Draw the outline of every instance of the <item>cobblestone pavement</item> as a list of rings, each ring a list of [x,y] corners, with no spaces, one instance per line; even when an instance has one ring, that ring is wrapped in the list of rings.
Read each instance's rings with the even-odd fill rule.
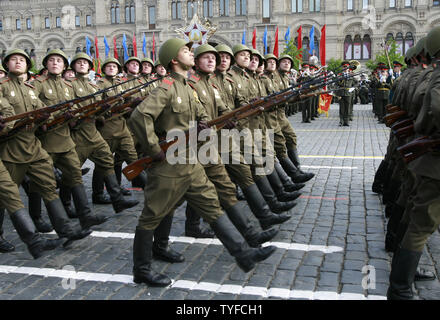
[[[269,259],[260,263],[250,273],[243,273],[218,240],[198,240],[184,237],[184,205],[176,211],[171,234],[172,248],[183,253],[186,262],[176,264],[154,261],[153,268],[170,276],[175,282],[168,288],[151,288],[145,285],[135,285],[132,281],[132,248],[134,232],[143,204],[115,215],[111,206],[94,205],[94,211],[112,215],[113,219],[97,227],[92,235],[74,243],[70,249],[59,248],[34,261],[13,229],[9,218],[5,218],[5,237],[17,247],[14,253],[0,254],[0,299],[25,299],[48,300],[56,299],[81,300],[104,299],[198,299],[202,300],[281,299],[385,299],[390,268],[391,256],[384,251],[384,237],[386,225],[380,198],[370,190],[374,174],[386,150],[389,130],[373,118],[370,105],[355,107],[354,120],[350,127],[338,127],[338,105],[332,105],[328,119],[324,114],[310,124],[301,124],[301,114],[289,117],[298,136],[300,156],[304,170],[313,172],[317,175],[306,185],[296,207],[291,210],[293,218],[279,227],[280,231],[271,243],[279,247]],[[430,239],[420,264],[440,275],[440,237],[437,231]],[[430,282],[416,283],[418,292],[423,299],[440,299],[439,280]],[[87,190],[91,196],[91,171],[84,177]],[[143,202],[143,192],[134,190],[131,196]],[[242,201],[243,208],[256,226],[256,220]],[[124,186],[131,186],[125,179]],[[94,166],[88,162],[85,166]]]

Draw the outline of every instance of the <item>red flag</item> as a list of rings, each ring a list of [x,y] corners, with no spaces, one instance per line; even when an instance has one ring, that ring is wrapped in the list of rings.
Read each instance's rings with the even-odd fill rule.
[[[298,33],[298,39],[297,44],[298,44],[297,48],[300,49],[302,49],[302,27],[301,25],[297,31]],[[299,55],[300,59],[302,59],[302,54]]]
[[[256,28],[254,28],[252,42],[253,49],[256,49]]]
[[[97,64],[97,69],[99,74],[101,73],[101,69],[99,57],[98,43],[98,39],[96,35],[95,38],[95,45],[96,59],[98,66]]]
[[[278,59],[279,54],[278,43],[278,26],[276,29],[275,36],[275,40],[274,40],[275,42],[273,52],[273,53]]]
[[[118,55],[116,41],[116,37],[113,38],[114,54],[114,58],[117,59],[118,59]]]
[[[156,59],[155,52],[155,35],[153,31],[152,47],[153,55],[153,61],[154,63]]]
[[[134,56],[137,57],[137,45],[135,35],[134,33],[133,38],[133,46]]]
[[[319,98],[319,104],[318,111],[321,115],[321,113],[326,113],[327,118],[328,117],[328,113],[332,100],[332,95],[325,93],[326,94],[321,94]]]
[[[320,55],[321,65],[325,65],[326,59],[326,26],[325,24],[321,30],[321,34],[320,49]]]

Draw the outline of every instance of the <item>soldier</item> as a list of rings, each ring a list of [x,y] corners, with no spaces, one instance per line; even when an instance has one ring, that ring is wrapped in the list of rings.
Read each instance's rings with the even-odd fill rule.
[[[367,79],[366,75],[362,74],[361,77],[359,93],[360,103],[364,105],[369,103],[369,82]]]
[[[167,72],[166,68],[162,65],[159,59],[154,63],[154,65],[155,71],[157,75],[162,77],[166,75],[167,73]]]
[[[75,73],[73,69],[69,66],[63,71],[62,77],[66,80],[72,81],[75,77]]]
[[[301,100],[302,116],[302,123],[311,123],[311,98],[306,98]],[[309,81],[312,77],[312,75],[310,71],[310,67],[309,63],[303,63],[302,66],[301,72],[302,71],[300,79],[299,77],[299,82],[305,82]]]
[[[343,79],[338,82],[339,89],[338,90],[338,94],[340,97],[339,104],[340,126],[349,126],[349,112],[351,100],[351,92],[355,90],[353,87],[354,83],[352,79]],[[344,61],[341,63],[341,67],[344,68],[343,74],[348,75],[349,73],[349,68],[350,64],[348,61]]]
[[[247,272],[253,268],[256,262],[264,260],[274,252],[275,247],[271,246],[257,249],[248,246],[241,235],[226,216],[222,213],[214,186],[208,179],[200,163],[190,164],[189,157],[186,152],[185,164],[170,164],[166,159],[166,155],[158,144],[159,139],[157,135],[165,135],[172,129],[189,130],[189,121],[206,120],[208,116],[200,104],[197,94],[188,84],[186,77],[188,70],[194,66],[194,57],[190,50],[191,45],[180,39],[173,38],[166,41],[161,47],[159,53],[160,60],[171,72],[170,76],[163,80],[160,86],[153,91],[136,109],[132,114],[130,119],[132,128],[145,153],[153,157],[155,161],[152,167],[148,169],[148,179],[145,191],[145,206],[136,229],[133,247],[133,255],[134,265],[133,270],[134,282],[139,283],[143,282],[155,286],[168,286],[172,281],[165,275],[160,274],[151,269],[152,251],[154,230],[158,227],[163,219],[170,215],[172,220],[172,209],[183,199],[203,217],[211,226],[216,235],[235,259],[240,268]],[[198,131],[207,128],[206,123],[198,123]]]
[[[393,99],[394,92],[395,88],[394,83],[401,75],[401,69],[403,65],[398,61],[393,61],[393,69],[389,76],[388,75],[387,81],[391,86],[390,95],[389,100],[392,101]]]
[[[65,210],[56,192],[56,183],[53,168],[53,162],[47,152],[42,148],[41,143],[34,134],[36,127],[32,125],[21,130],[11,138],[0,144],[0,156],[13,181],[18,185],[22,183],[24,176],[28,175],[30,179],[44,200],[50,220],[59,237],[68,239],[65,245],[72,241],[81,239],[91,234],[91,230],[85,229],[83,230],[69,221]],[[1,102],[4,107],[11,106],[16,114],[19,114],[41,108],[45,106],[42,101],[38,99],[34,86],[26,81],[28,71],[31,65],[30,57],[22,50],[16,49],[8,52],[3,61],[3,66],[8,72],[8,76],[0,82],[0,90]],[[36,120],[43,121],[49,119],[49,114],[38,115]]]
[[[3,68],[4,67],[0,65],[0,79],[4,78],[5,76],[6,78],[7,73],[5,69]]]
[[[278,121],[280,124],[282,134],[285,140],[285,147],[287,150],[287,157],[284,150],[279,153],[277,151],[277,156],[282,166],[286,172],[292,179],[296,183],[303,183],[308,181],[314,177],[314,173],[303,172],[300,167],[300,163],[297,148],[297,137],[292,126],[286,116],[282,108],[278,108]],[[290,85],[288,74],[294,61],[288,54],[280,55],[278,73],[280,85],[280,89],[287,89]]]
[[[128,200],[124,199],[115,174],[113,156],[107,143],[97,130],[95,122],[95,115],[81,120],[76,124],[71,132],[72,138],[76,145],[76,149],[81,165],[88,159],[94,162],[96,172],[102,174],[106,187],[111,199],[114,211],[117,213],[129,208],[133,207],[139,203],[137,200]],[[93,66],[92,61],[88,55],[84,53],[78,53],[73,58],[70,64],[76,73],[76,79],[71,82],[75,97],[80,97],[92,94],[99,90],[99,87],[91,84],[88,78],[89,71]],[[99,99],[97,96],[79,104],[85,106]],[[110,106],[103,106],[108,108]]]
[[[410,163],[408,167],[415,176],[416,180],[412,205],[409,209],[409,222],[408,227],[401,242],[393,256],[392,267],[390,275],[390,283],[387,294],[388,299],[406,300],[415,298],[412,289],[414,278],[423,248],[431,234],[437,230],[440,224],[440,159],[438,150],[432,150],[422,155]],[[426,41],[426,48],[436,65],[427,88],[422,107],[416,119],[414,128],[417,136],[428,136],[435,137],[439,135],[440,121],[440,103],[439,88],[440,70],[439,66],[440,50],[440,27],[436,27],[428,33]]]
[[[386,81],[388,76],[388,72],[387,67],[384,65],[380,67],[379,76],[379,80],[376,84],[377,88],[377,93],[376,91],[377,99],[378,121],[380,123],[384,123],[383,117],[385,116],[386,112],[385,107],[388,105],[389,101],[389,94],[391,86]]]

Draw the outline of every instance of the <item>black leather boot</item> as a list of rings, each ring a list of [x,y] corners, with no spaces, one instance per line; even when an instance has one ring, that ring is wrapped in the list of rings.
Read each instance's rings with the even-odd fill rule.
[[[59,192],[60,199],[69,218],[72,219],[78,218],[78,216],[72,203],[71,189],[68,187],[64,185],[60,185]]]
[[[394,254],[392,261],[392,267],[390,275],[389,286],[387,293],[387,300],[413,300],[417,299],[412,290],[413,281],[422,252],[412,251],[402,248],[399,246]]]
[[[217,220],[210,224],[217,237],[222,243],[228,251],[235,259],[239,267],[245,272],[251,271],[255,266],[255,264],[266,259],[276,250],[276,246],[268,246],[260,248],[250,248],[249,246],[241,235],[231,222],[226,215],[221,215]]]
[[[154,258],[167,262],[173,263],[177,263],[182,262],[186,259],[178,252],[172,249],[168,246],[170,232],[172,224],[173,216],[172,214],[169,214],[165,217],[164,217],[159,225],[154,231],[154,238],[152,250]]]
[[[88,229],[93,226],[102,224],[110,218],[102,214],[96,214],[92,213],[88,203],[87,195],[83,184],[79,184],[71,188],[73,200],[75,205],[76,211],[78,215],[80,224],[83,229]]]
[[[272,225],[280,224],[290,219],[292,217],[286,213],[276,214],[271,212],[265,200],[259,190],[255,183],[249,187],[243,190],[245,196],[249,206],[252,212],[259,221],[260,225],[263,230],[268,230]]]
[[[92,202],[95,204],[111,204],[112,202],[109,196],[105,193],[104,192],[104,178],[101,172],[100,171],[95,169],[93,172],[92,179]]]
[[[376,193],[381,194],[383,193],[383,184],[386,172],[388,165],[387,161],[383,160],[382,160],[376,172],[372,186],[372,191]]]
[[[287,151],[288,156],[297,169],[308,178],[308,180],[312,179],[315,175],[314,173],[309,172],[305,172],[301,170],[299,156],[296,148],[289,148]]]
[[[185,227],[185,236],[189,237],[200,238],[214,238],[215,235],[212,230],[204,228],[202,230],[200,216],[190,207],[188,203],[187,204],[185,214],[186,214]]]
[[[112,200],[112,204],[115,212],[118,213],[124,210],[125,209],[131,208],[135,206],[140,202],[136,200],[128,200],[124,199],[117,181],[115,174],[111,174],[104,177],[104,181],[108,192]]]
[[[239,209],[239,205],[237,204],[225,210],[228,217],[250,246],[256,248],[261,246],[261,244],[266,242],[272,239],[279,231],[273,228],[262,232],[258,232],[252,225],[250,221],[244,212]]]
[[[32,220],[28,214],[25,209],[21,209],[10,215],[11,220],[20,238],[27,246],[29,251],[35,260],[36,259],[42,256],[44,251],[52,250],[59,246],[63,241],[60,239],[46,239],[41,236],[37,231],[35,226]]]
[[[137,227],[135,233],[134,241],[133,246],[133,260],[134,264],[133,269],[133,281],[136,283],[145,283],[151,286],[163,287],[168,286],[171,282],[170,278],[165,275],[158,273],[151,269],[152,254],[153,238],[154,230],[144,230]]]
[[[66,246],[73,241],[82,239],[86,237],[91,234],[92,230],[83,230],[78,226],[74,225],[69,219],[60,199],[56,199],[45,203],[50,220],[56,232],[60,238],[67,238],[68,240],[62,246]]]
[[[41,202],[42,204],[42,199],[40,194],[35,192],[31,192],[30,184],[30,180],[26,175],[21,185],[25,191],[28,197],[28,206],[29,214],[33,221],[36,227],[38,232],[45,233],[53,231],[52,227],[49,223],[45,222],[42,216],[42,209]]]
[[[391,207],[392,212],[387,224],[387,231],[385,239],[385,250],[388,252],[394,252],[395,249],[398,243],[396,243],[397,239],[397,234],[400,222],[402,218],[405,211],[405,208],[402,207],[394,203],[392,203]]]
[[[399,179],[392,178],[389,182],[386,188],[385,189],[384,187],[382,200],[383,204],[386,204],[397,201],[400,191],[401,184],[401,180]]]
[[[286,192],[276,170],[274,169],[271,174],[267,175],[267,178],[270,183],[271,186],[275,193],[278,200],[282,202],[294,201],[295,200],[300,197],[301,193],[299,192]]]
[[[298,169],[296,167],[292,162],[289,157],[284,157],[286,158],[279,158],[279,161],[283,168],[286,172],[292,179],[295,183],[303,183],[309,181],[312,177],[313,179],[313,175],[301,173],[302,172]]]
[[[15,250],[15,246],[3,238],[3,223],[5,211],[6,210],[1,208],[0,211],[0,253],[5,253],[12,252]]]
[[[284,212],[289,210],[295,206],[296,206],[296,203],[292,201],[288,202],[279,202],[266,176],[262,176],[255,181],[257,186],[261,193],[261,194],[273,212],[278,213]]]
[[[274,161],[274,167],[278,174],[278,175],[282,182],[285,190],[289,192],[297,191],[303,188],[306,185],[303,183],[294,183],[284,170],[278,161]]]

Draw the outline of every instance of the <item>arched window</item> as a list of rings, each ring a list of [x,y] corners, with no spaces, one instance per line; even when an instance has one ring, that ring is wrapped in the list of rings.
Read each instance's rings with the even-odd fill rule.
[[[309,37],[303,37],[302,44],[302,48],[304,49],[303,56],[303,61],[308,61],[310,56],[311,56],[309,52],[310,48],[310,41]]]
[[[314,40],[314,51],[313,55],[317,56],[319,59],[319,41],[317,37],[315,35]]]
[[[353,56],[353,40],[350,34],[345,37],[344,44],[344,59],[347,60],[351,60]]]
[[[392,33],[388,33],[386,37],[386,41],[393,40],[394,40],[394,35]]]
[[[371,57],[371,37],[367,34],[362,37],[358,33],[353,39],[351,35],[346,35],[344,42],[344,60],[369,60]]]
[[[404,43],[403,34],[400,32],[399,31],[396,35],[395,42],[396,40],[397,48],[396,53],[401,54],[402,54],[403,50],[403,41]]]
[[[120,22],[120,13],[119,2],[117,1],[113,1],[111,5],[111,22],[112,24],[116,24]]]
[[[172,19],[181,19],[181,1],[172,1],[171,6],[172,15]]]
[[[125,9],[125,22],[128,23],[134,23],[135,21],[135,6],[133,2],[129,4],[126,4]]]
[[[414,40],[413,36],[411,32],[407,32],[405,36],[404,43],[404,54],[406,54],[406,53],[409,49],[410,48],[414,46]]]
[[[371,57],[371,39],[369,35],[364,35],[362,46],[362,60],[369,60]]]
[[[203,13],[204,17],[212,17],[213,15],[213,0],[203,0]]]

